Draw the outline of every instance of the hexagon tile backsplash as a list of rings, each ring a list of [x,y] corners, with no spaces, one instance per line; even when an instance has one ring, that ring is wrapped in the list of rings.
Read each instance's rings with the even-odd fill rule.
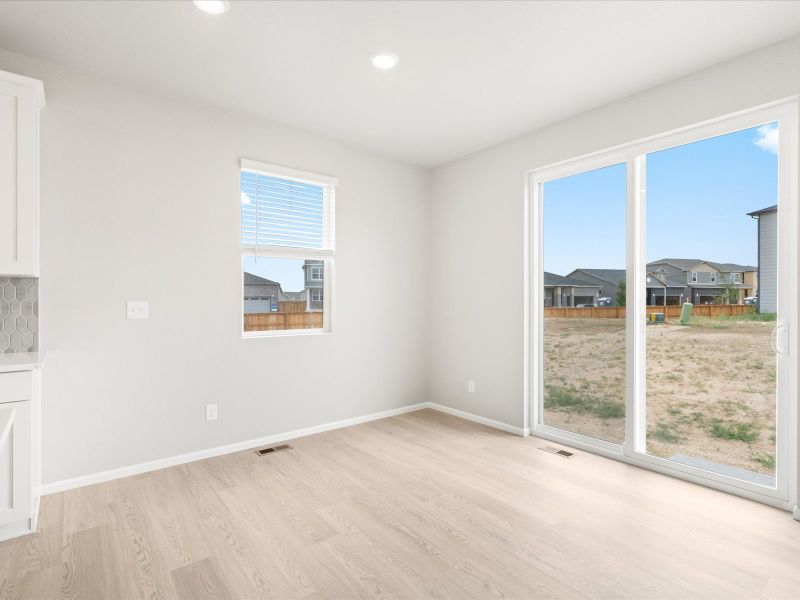
[[[38,279],[30,278],[0,277],[0,354],[20,352],[36,352],[38,348],[39,329],[38,324]]]

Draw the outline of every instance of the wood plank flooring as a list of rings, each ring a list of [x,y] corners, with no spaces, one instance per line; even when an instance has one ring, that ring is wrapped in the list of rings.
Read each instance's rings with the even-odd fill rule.
[[[295,440],[291,450],[260,457],[247,451],[43,497],[39,531],[34,535],[0,544],[0,598],[276,598],[782,598],[800,598],[800,525],[783,511],[582,452],[568,460],[539,450],[542,440],[518,437],[430,410],[426,410]]]

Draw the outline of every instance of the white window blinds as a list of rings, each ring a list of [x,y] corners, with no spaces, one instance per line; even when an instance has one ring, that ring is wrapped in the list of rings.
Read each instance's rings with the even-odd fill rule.
[[[281,250],[295,249],[310,250],[315,255],[332,255],[335,247],[334,210],[334,193],[336,180],[332,178],[247,160],[243,160],[240,179],[241,193],[241,237],[243,248],[257,254],[269,248]]]

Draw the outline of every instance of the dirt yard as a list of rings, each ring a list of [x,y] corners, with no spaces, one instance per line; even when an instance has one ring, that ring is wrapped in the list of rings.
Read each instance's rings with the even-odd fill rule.
[[[689,327],[672,324],[647,326],[647,453],[666,458],[679,454],[700,458],[765,474],[774,474],[775,454],[775,358],[770,346],[770,333],[775,323],[728,319],[695,318]],[[622,319],[582,319],[554,318],[545,320],[545,424],[617,443],[624,441],[625,354],[625,325]]]

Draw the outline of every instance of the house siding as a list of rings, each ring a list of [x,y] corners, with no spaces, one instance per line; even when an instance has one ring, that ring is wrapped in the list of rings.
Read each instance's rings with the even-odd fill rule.
[[[777,312],[777,211],[760,214],[758,221],[759,225],[759,277],[758,281],[759,297],[759,313],[770,313]]]

